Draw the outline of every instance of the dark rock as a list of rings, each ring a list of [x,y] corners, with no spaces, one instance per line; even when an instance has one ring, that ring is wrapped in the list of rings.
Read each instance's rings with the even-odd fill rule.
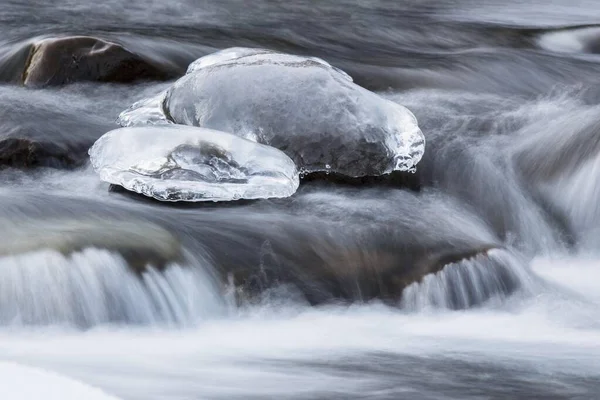
[[[45,39],[32,45],[25,67],[21,81],[27,86],[38,86],[61,85],[77,82],[88,81],[126,83],[141,79],[154,80],[166,80],[175,77],[173,72],[164,67],[128,50],[119,44],[92,37],[76,36],[70,37]]]
[[[397,305],[405,288],[413,283],[421,281],[427,275],[437,273],[447,266],[481,255],[486,255],[489,250],[496,247],[492,244],[461,243],[457,245],[419,244],[413,246],[399,242],[397,237],[387,243],[383,232],[371,232],[372,236],[377,239],[367,242],[361,241],[363,247],[351,248],[340,243],[335,243],[321,238],[318,247],[307,237],[296,242],[297,248],[290,252],[288,248],[277,245],[273,240],[271,251],[256,264],[259,268],[253,268],[244,263],[228,264],[227,273],[241,295],[238,301],[252,301],[267,289],[284,284],[289,284],[298,289],[310,304],[315,305],[333,302],[367,302],[376,299],[392,305]]]
[[[162,270],[170,263],[183,261],[183,256],[181,244],[173,234],[157,225],[140,220],[133,222],[105,219],[87,219],[83,217],[75,220],[67,218],[58,219],[46,218],[27,220],[17,224],[9,219],[3,219],[2,223],[5,230],[2,243],[0,245],[0,256],[25,253],[45,248],[55,250],[67,256],[91,247],[104,249],[118,253],[128,264],[133,272],[142,273],[150,266]]]
[[[345,189],[336,196],[319,191],[269,204],[258,202],[236,207],[189,208],[167,207],[150,202],[132,207],[129,202],[111,202],[34,193],[23,194],[3,193],[1,197],[0,220],[4,229],[0,232],[0,254],[20,254],[43,246],[68,254],[91,246],[119,252],[136,273],[144,272],[148,264],[161,268],[170,262],[191,258],[203,260],[203,267],[228,290],[234,287],[239,302],[258,302],[266,291],[283,287],[293,288],[310,304],[319,304],[379,300],[391,305],[398,305],[406,287],[444,269],[465,267],[463,261],[475,258],[480,261],[494,257],[489,250],[503,247],[485,226],[459,207],[442,207],[446,203],[434,196],[427,198],[427,193],[418,195],[404,190],[386,189],[356,191]],[[504,281],[490,294],[507,295],[519,287],[519,280],[510,276],[504,278],[500,266],[491,276]]]
[[[387,174],[375,176],[371,176],[351,177],[333,172],[315,172],[307,174],[301,177],[302,183],[317,182],[321,183],[326,183],[343,186],[360,187],[368,187],[373,186],[402,188],[419,191],[421,186],[419,169],[415,172],[401,171],[397,171]]]

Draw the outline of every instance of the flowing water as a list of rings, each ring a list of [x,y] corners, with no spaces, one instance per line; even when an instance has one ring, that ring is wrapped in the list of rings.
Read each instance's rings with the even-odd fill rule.
[[[123,399],[501,399],[600,399],[600,117],[600,25],[600,4],[596,1],[443,0],[205,1],[172,1],[4,0],[0,9],[0,78],[10,75],[11,62],[27,42],[46,36],[70,34],[93,35],[123,43],[130,49],[184,72],[190,62],[217,49],[233,46],[262,47],[320,57],[351,74],[357,83],[411,109],[427,139],[425,155],[418,167],[419,191],[373,184],[361,188],[308,182],[290,199],[198,206],[167,205],[114,191],[98,179],[87,163],[73,169],[0,169],[0,351],[0,391],[6,399],[12,362],[57,373]],[[135,101],[164,90],[168,83],[143,82],[130,85],[83,83],[47,89],[27,89],[10,83],[0,84],[0,137],[31,137],[69,152],[83,152],[102,134],[114,128],[117,115]],[[395,302],[375,291],[365,269],[444,258],[448,247],[458,253],[478,249],[476,254],[440,261],[444,267],[407,286]],[[261,270],[251,285],[256,296],[247,296],[221,275],[223,265]],[[270,275],[292,274],[299,285],[273,285]],[[326,265],[341,276],[335,285],[319,274]],[[8,398],[24,399],[15,388]]]

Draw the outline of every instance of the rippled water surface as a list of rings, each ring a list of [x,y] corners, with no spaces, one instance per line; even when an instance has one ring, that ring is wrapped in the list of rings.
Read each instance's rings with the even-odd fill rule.
[[[600,398],[600,106],[600,1],[439,0],[199,1],[3,0],[0,11],[0,139],[29,137],[56,151],[74,155],[67,170],[60,160],[32,169],[0,168],[0,361],[7,372],[14,363],[59,374],[122,399],[574,399]],[[111,189],[94,174],[85,155],[96,139],[116,126],[117,115],[134,102],[165,90],[171,82],[83,83],[40,89],[25,88],[10,81],[15,57],[29,42],[45,37],[76,34],[96,36],[119,43],[182,74],[193,59],[230,46],[260,47],[322,58],[351,75],[356,83],[412,110],[428,142],[412,185],[341,185],[306,181],[292,198],[219,205],[167,205]],[[398,265],[423,278],[401,283],[393,273]],[[0,392],[14,387],[10,374],[0,374]],[[234,284],[241,275],[248,283],[244,293]],[[28,398],[14,388],[7,399]]]

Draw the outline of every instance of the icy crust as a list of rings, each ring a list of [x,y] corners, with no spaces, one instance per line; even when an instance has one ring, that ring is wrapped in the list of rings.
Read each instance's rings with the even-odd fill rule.
[[[167,117],[163,109],[163,105],[167,92],[163,91],[156,96],[141,100],[135,103],[129,108],[121,113],[120,114],[117,120],[118,124],[124,127],[139,125],[151,125],[168,124],[173,123]]]
[[[100,138],[89,151],[92,165],[103,181],[119,185],[129,190],[164,201],[221,201],[281,197],[288,197],[296,191],[299,184],[298,172],[293,161],[282,152],[274,148],[249,141],[234,135],[203,128],[170,125],[121,128],[107,133]]]
[[[284,54],[272,50],[257,48],[234,47],[232,48],[224,49],[200,58],[189,65],[186,74],[192,73],[204,68],[214,65],[223,65],[229,62],[239,63],[240,59],[246,58],[245,62],[262,61],[265,57],[274,62],[301,62],[309,60],[320,64],[325,67],[333,70],[342,77],[352,82],[354,80],[347,73],[337,68],[332,66],[324,60],[317,57],[302,57],[288,54]]]
[[[204,127],[229,132],[241,137],[280,149],[290,156],[303,172],[334,172],[353,177],[382,175],[394,171],[413,171],[423,155],[425,140],[414,116],[409,110],[353,83],[348,75],[319,58],[298,56],[259,49],[232,48],[203,57],[191,64],[186,75],[180,79],[163,95],[159,111],[166,119],[178,124]],[[145,106],[131,109],[121,115],[121,123],[129,121],[153,123],[152,113]]]
[[[215,52],[202,57],[196,60],[189,65],[186,74],[192,73],[200,69],[213,65],[249,56],[260,54],[273,54],[274,52],[270,50],[257,48],[252,48],[234,47]]]

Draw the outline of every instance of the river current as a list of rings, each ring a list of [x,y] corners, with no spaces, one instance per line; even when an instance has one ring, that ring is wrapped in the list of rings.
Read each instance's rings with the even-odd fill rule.
[[[356,83],[412,110],[428,142],[423,159],[417,166],[418,189],[380,185],[350,186],[306,181],[292,198],[223,205],[167,205],[123,193],[100,181],[88,162],[66,169],[52,165],[28,169],[0,168],[0,361],[50,371],[125,400],[242,399],[600,399],[600,24],[599,1],[442,0],[198,1],[3,0],[0,6],[0,79],[23,44],[48,36],[89,35],[117,42],[182,74],[195,58],[232,46],[257,47],[320,57],[351,75]],[[72,151],[88,148],[102,134],[115,128],[118,115],[134,102],[164,90],[171,82],[85,83],[33,89],[7,82],[0,84],[0,138],[23,135]],[[324,301],[318,293],[308,299],[293,285],[257,286],[261,296],[246,299],[218,278],[220,265],[259,265],[261,270],[278,271],[287,265],[333,265],[348,268],[390,263],[390,256],[417,261],[449,244],[457,248],[482,248],[481,254],[449,261],[442,270],[408,286],[394,305],[361,287],[342,286],[341,293],[358,301]],[[10,387],[9,375],[0,375],[0,390]],[[23,399],[18,389],[1,398]]]

